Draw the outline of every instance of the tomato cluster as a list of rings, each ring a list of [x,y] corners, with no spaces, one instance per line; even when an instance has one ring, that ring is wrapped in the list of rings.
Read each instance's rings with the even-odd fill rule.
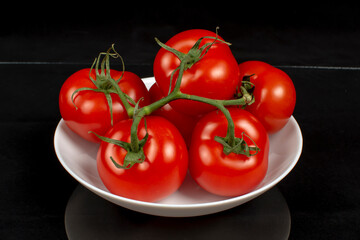
[[[268,169],[269,135],[281,130],[292,115],[295,105],[296,95],[294,86],[289,76],[280,69],[260,61],[249,61],[238,64],[227,43],[216,33],[207,30],[195,29],[178,33],[165,43],[156,55],[153,66],[155,82],[148,91],[138,75],[130,72],[110,70],[107,65],[105,69],[82,69],[70,76],[63,85],[60,91],[59,103],[61,115],[69,128],[86,140],[100,143],[97,159],[97,165],[100,178],[109,191],[120,196],[138,200],[152,202],[159,201],[177,190],[182,183],[187,173],[204,189],[211,193],[224,196],[238,196],[254,190],[264,178]],[[250,96],[250,100],[243,104],[237,104],[240,98],[244,99]],[[112,56],[108,51],[107,57]]]

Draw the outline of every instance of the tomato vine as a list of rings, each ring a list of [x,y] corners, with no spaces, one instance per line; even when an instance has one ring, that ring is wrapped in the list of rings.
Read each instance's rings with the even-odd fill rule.
[[[176,71],[178,74],[173,91],[170,83],[169,92],[167,96],[146,106],[139,108],[139,103],[134,103],[134,101],[124,94],[118,86],[115,80],[110,77],[110,72],[109,61],[110,57],[119,58],[123,61],[119,54],[115,50],[113,44],[106,53],[101,53],[96,63],[96,72],[98,72],[98,67],[100,56],[104,54],[104,58],[101,64],[101,78],[106,77],[107,85],[112,92],[116,92],[119,96],[129,116],[133,121],[131,128],[131,138],[130,143],[119,141],[94,134],[102,140],[122,147],[128,151],[122,166],[118,164],[112,159],[113,162],[117,168],[123,168],[128,169],[136,163],[140,163],[145,160],[145,156],[143,152],[143,147],[147,139],[148,133],[144,138],[140,140],[137,135],[139,122],[144,118],[146,123],[145,117],[169,102],[179,99],[184,99],[206,103],[216,107],[224,114],[228,122],[227,133],[225,137],[216,136],[214,140],[223,145],[223,152],[227,155],[232,152],[238,154],[243,154],[249,157],[256,154],[260,150],[253,141],[255,147],[251,147],[244,141],[244,132],[241,137],[235,137],[234,123],[227,106],[244,106],[253,103],[254,99],[251,93],[254,86],[245,81],[243,86],[240,87],[240,92],[236,99],[224,100],[207,98],[195,95],[192,95],[181,92],[180,87],[181,82],[184,71],[192,67],[197,62],[201,60],[203,56],[207,53],[213,44],[230,44],[219,39],[216,31],[216,37],[206,37],[200,38],[186,54],[169,47],[155,38],[156,42],[163,48],[175,54],[180,59],[180,66],[172,72],[171,79]],[[207,43],[200,47],[200,43],[205,38],[215,39],[211,43]]]

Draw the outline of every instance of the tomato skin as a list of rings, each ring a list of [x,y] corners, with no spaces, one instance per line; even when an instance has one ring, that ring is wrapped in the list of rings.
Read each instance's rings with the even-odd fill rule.
[[[250,113],[239,108],[231,107],[229,110],[235,125],[235,137],[241,137],[241,132],[245,132],[256,144],[261,150],[255,155],[250,157],[240,154],[231,153],[228,155],[223,154],[223,146],[214,140],[215,136],[225,137],[227,129],[227,121],[224,115],[221,111],[214,111],[209,113],[200,119],[194,130],[192,138],[192,143],[189,152],[189,167],[190,173],[193,178],[201,187],[209,192],[217,195],[234,197],[245,194],[255,189],[265,177],[268,168],[269,140],[267,132],[260,122]],[[243,137],[249,146],[254,146],[250,139]]]
[[[228,45],[219,42],[213,45],[201,60],[196,63],[189,69],[184,72],[180,88],[183,93],[190,94],[213,99],[229,99],[233,97],[237,85],[239,74],[238,64],[231,51]],[[168,94],[170,83],[170,77],[173,71],[180,65],[180,61],[173,53],[161,48],[155,57],[153,70],[155,79],[165,96]],[[178,33],[164,44],[186,54],[199,38],[207,36],[216,37],[215,33],[210,31],[199,29],[193,29]],[[191,115],[197,115],[205,113],[215,109],[212,105],[199,102],[194,102],[190,100],[176,100],[169,103],[176,111]],[[206,43],[214,41],[212,39],[204,39],[200,46]],[[173,78],[172,88],[178,75],[178,74],[176,73]],[[218,38],[223,40],[221,37]]]
[[[93,131],[100,135],[104,135],[111,126],[111,117],[108,104],[105,95],[101,93],[90,91],[79,91],[74,97],[74,102],[78,109],[74,105],[71,99],[73,92],[78,89],[83,87],[96,88],[89,78],[90,69],[81,69],[70,76],[64,83],[60,91],[59,98],[59,106],[61,115],[68,127],[74,132],[86,140],[99,143],[101,141],[93,134],[89,134],[88,131]],[[142,97],[145,99],[140,103],[141,107],[150,103],[150,99],[148,91],[145,85],[142,81],[136,74],[129,72],[125,72],[119,83],[120,89],[136,101],[137,101]],[[113,105],[113,123],[119,122],[121,120],[128,118],[128,116],[122,103],[117,94],[111,94]],[[122,73],[121,71],[111,70],[110,73],[113,79],[118,80]],[[93,70],[91,75],[94,80],[95,78],[95,70]]]
[[[249,80],[255,85],[254,95],[255,99],[254,103],[246,107],[247,110],[257,117],[267,130],[269,134],[275,133],[282,129],[286,125],[294,110],[296,102],[296,93],[294,85],[290,77],[283,71],[267,63],[259,61],[248,61],[239,64],[240,76],[239,86],[244,76],[248,76],[252,75]]]
[[[178,112],[173,109],[170,104],[167,104],[153,112],[152,115],[154,115],[161,116],[165,118],[175,125],[182,135],[187,145],[190,146],[192,132],[198,120],[200,119],[201,115],[197,116],[194,116],[181,113]],[[151,102],[154,102],[164,97],[162,92],[160,88],[156,82],[150,87],[149,91]]]
[[[179,188],[183,181],[187,172],[188,162],[188,152],[184,141],[180,133],[172,123],[162,117],[156,116],[146,116],[147,129],[149,136],[146,143],[143,148],[146,158],[144,162],[133,166],[129,169],[117,169],[109,157],[112,156],[121,166],[127,151],[118,146],[106,142],[102,142],[99,149],[97,157],[97,166],[100,177],[107,188],[111,193],[128,198],[149,202],[156,202],[166,197],[174,192]],[[133,121],[129,119],[121,121],[113,126],[105,136],[109,138],[130,142],[130,129]],[[138,128],[138,136],[141,140],[146,134],[143,122],[143,119]]]

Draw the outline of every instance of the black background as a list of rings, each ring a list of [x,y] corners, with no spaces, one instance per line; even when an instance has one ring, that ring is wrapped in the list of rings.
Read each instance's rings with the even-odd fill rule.
[[[1,18],[0,43],[0,203],[0,239],[66,239],[64,224],[64,214],[67,202],[78,183],[61,167],[55,155],[53,145],[53,135],[60,116],[57,103],[60,87],[67,77],[80,68],[89,67],[99,52],[104,51],[113,43],[124,59],[127,70],[132,71],[143,77],[152,76],[152,62],[159,48],[154,41],[155,36],[164,42],[180,31],[195,28],[215,30],[216,26],[220,27],[219,34],[232,44],[231,48],[238,62],[249,60],[261,60],[283,69],[293,79],[297,92],[297,103],[294,115],[301,127],[304,139],[303,153],[296,167],[278,186],[285,198],[291,212],[291,231],[289,239],[358,239],[360,235],[360,193],[359,132],[360,50],[360,8],[356,5],[334,2],[315,5],[311,2],[300,2],[281,4],[243,3],[205,2],[180,3],[170,6],[152,2],[140,3],[111,2],[74,6],[76,2],[68,3],[48,2],[44,4],[10,4]],[[182,221],[177,221],[180,230]],[[114,68],[121,66],[113,63]],[[188,236],[183,239],[192,239]]]

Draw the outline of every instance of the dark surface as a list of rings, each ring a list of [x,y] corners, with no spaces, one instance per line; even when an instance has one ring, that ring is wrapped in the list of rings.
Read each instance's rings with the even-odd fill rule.
[[[241,239],[255,239],[284,240],[288,239],[290,230],[291,220],[289,209],[287,203],[276,186],[264,194],[254,200],[240,206],[221,212],[205,216],[186,218],[186,222],[183,218],[168,218],[146,215],[119,207],[106,201],[90,192],[82,186],[78,186],[75,190],[69,200],[65,213],[65,227],[69,239],[87,240],[88,239],[117,239],[116,237],[121,235],[124,239],[169,239],[169,235],[173,240],[182,239],[218,239],[221,232],[223,239],[235,239],[241,236]],[[126,230],[119,228],[119,225],[126,226]],[[136,230],[141,227],[141,231]]]
[[[140,9],[134,6],[115,8],[104,6],[105,12],[93,6],[80,10],[71,8],[61,13],[50,11],[27,11],[19,9],[16,13],[24,19],[20,24],[12,24],[13,19],[9,18],[0,35],[0,69],[1,77],[0,100],[1,104],[0,127],[0,239],[66,239],[64,216],[69,199],[78,184],[62,167],[55,156],[53,145],[53,135],[57,124],[61,117],[58,110],[58,93],[62,84],[69,75],[80,68],[89,67],[100,51],[105,51],[113,43],[124,58],[127,70],[132,71],[143,77],[152,76],[152,62],[159,48],[154,41],[154,36],[164,41],[180,31],[192,28],[204,28],[213,30],[220,25],[220,35],[232,44],[232,49],[236,58],[240,62],[247,60],[262,60],[279,67],[289,74],[293,80],[297,91],[297,103],[294,115],[302,130],[304,141],[304,148],[299,162],[291,173],[277,185],[287,204],[291,215],[291,227],[289,239],[358,239],[360,235],[360,193],[359,132],[360,50],[359,7],[336,3],[323,6],[313,6],[301,2],[301,6],[278,9],[273,5],[259,7],[251,4],[236,8],[232,6],[209,6],[204,9],[180,6],[180,11],[172,10],[164,11],[157,6],[148,4]],[[230,212],[201,218],[204,222],[208,221],[216,237],[224,239],[240,237],[227,232],[237,230],[219,227],[214,231],[213,221],[220,222]],[[198,223],[199,219],[190,220],[185,218],[172,221],[179,227],[169,226],[175,236],[191,221]],[[152,237],[160,229],[159,220],[153,226],[146,215],[136,215],[149,224],[146,229]],[[130,218],[135,216],[132,212],[126,211]],[[234,210],[235,217],[242,213]],[[120,64],[113,64],[114,68],[120,68]],[[208,231],[201,224],[201,231]],[[191,239],[188,234],[182,239]],[[196,235],[202,235],[197,228]],[[120,227],[126,230],[126,224]]]

